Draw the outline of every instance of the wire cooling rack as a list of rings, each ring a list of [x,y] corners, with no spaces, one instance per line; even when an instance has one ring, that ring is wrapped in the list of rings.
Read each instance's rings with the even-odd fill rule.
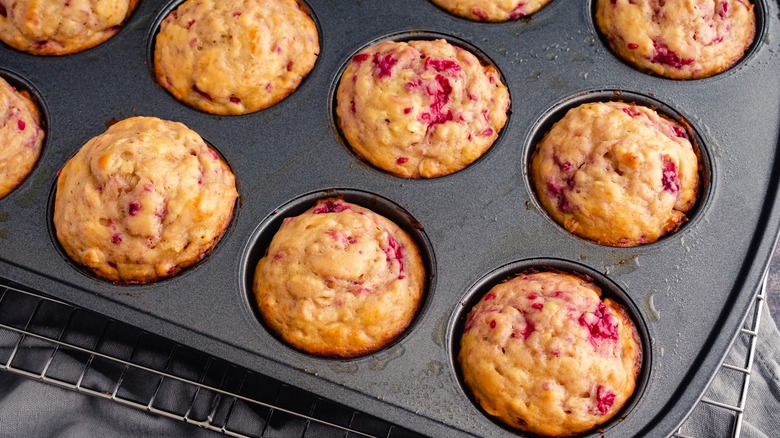
[[[416,433],[317,396],[274,379],[247,370],[126,324],[13,285],[0,278],[0,369],[104,399],[236,437],[379,437],[390,438],[423,436]],[[747,337],[748,353],[744,364],[723,364],[720,373],[733,372],[742,374],[742,387],[738,402],[734,404],[704,396],[694,413],[705,405],[722,410],[732,420],[720,436],[740,437],[767,282],[765,277],[740,335]],[[696,438],[684,434],[685,423],[673,437]]]

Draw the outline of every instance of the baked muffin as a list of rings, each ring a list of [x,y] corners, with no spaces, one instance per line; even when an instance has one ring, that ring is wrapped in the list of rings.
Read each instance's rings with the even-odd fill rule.
[[[619,412],[634,391],[642,362],[642,349],[635,326],[623,307],[609,299],[601,300],[599,288],[589,281],[573,275],[554,272],[538,272],[519,276],[493,287],[470,311],[461,337],[458,358],[464,381],[482,408],[490,415],[511,427],[544,436],[570,436],[585,432],[605,423]]]
[[[551,218],[572,233],[600,244],[614,246],[634,246],[650,243],[669,233],[676,231],[687,219],[686,214],[694,207],[699,191],[699,158],[689,139],[687,130],[679,123],[664,117],[648,107],[622,102],[595,102],[583,104],[568,111],[564,117],[554,125],[537,146],[531,161],[531,176],[538,199]]]
[[[319,53],[319,42],[317,28],[304,6],[295,0],[188,0],[171,12],[161,25],[154,49],[154,64],[157,81],[176,98],[192,107],[212,114],[233,115],[255,112],[275,104],[293,92],[312,69]]]
[[[388,345],[407,328],[416,314],[424,292],[426,274],[418,248],[410,236],[391,221],[365,208],[335,198],[321,201],[299,216],[286,218],[272,240],[265,256],[257,264],[253,286],[254,293],[262,317],[270,328],[287,343],[300,350],[318,356],[348,358],[367,354]]]
[[[429,178],[450,174],[464,168],[485,153],[492,145],[506,121],[510,102],[507,87],[501,82],[499,72],[492,66],[483,65],[472,53],[441,40],[425,41],[402,42],[389,41],[363,50],[352,58],[344,72],[337,90],[337,108],[338,123],[348,143],[359,156],[378,168],[405,178]]]
[[[89,141],[66,163],[58,177],[54,211],[54,224],[59,241],[66,252],[74,261],[89,268],[98,276],[117,283],[145,283],[173,275],[203,258],[215,245],[231,221],[237,195],[234,175],[218,154],[205,143],[199,135],[182,124],[150,117],[133,117],[116,123],[105,132]]]
[[[93,47],[115,35],[133,11],[138,0],[0,0],[0,40],[16,49],[37,55],[63,55],[79,52]]]
[[[549,0],[431,0],[435,4],[453,14],[476,21],[500,22],[518,19],[529,15],[537,11],[551,1]]]
[[[597,0],[596,11],[596,23],[614,52],[627,62],[640,70],[649,71],[661,76],[676,79],[693,79],[707,77],[727,70],[740,60],[753,41],[756,31],[756,22],[753,3],[747,0],[611,0]]]
[[[0,131],[0,183],[0,200],[7,195],[22,182],[32,170],[40,154],[44,137],[39,110],[26,91],[21,93],[0,77]]]

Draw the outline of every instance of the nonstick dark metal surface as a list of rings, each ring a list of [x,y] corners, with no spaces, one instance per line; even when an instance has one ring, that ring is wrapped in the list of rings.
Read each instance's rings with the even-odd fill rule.
[[[150,72],[151,47],[158,22],[175,3],[143,0],[127,25],[114,38],[89,51],[65,57],[34,57],[0,45],[0,74],[33,93],[43,104],[48,134],[40,161],[31,176],[0,203],[0,276],[25,286],[55,292],[57,298],[113,317],[428,435],[443,436],[508,434],[476,408],[461,385],[454,361],[458,328],[466,305],[488,284],[527,267],[550,267],[592,274],[610,296],[626,304],[640,327],[646,349],[643,375],[637,393],[622,414],[592,436],[664,436],[673,432],[691,410],[713,376],[743,320],[769,260],[780,225],[780,208],[776,203],[780,166],[777,152],[780,123],[780,14],[777,1],[757,0],[760,31],[748,57],[732,70],[708,79],[677,82],[640,73],[618,60],[601,41],[592,24],[592,1],[556,0],[528,19],[500,24],[475,23],[452,16],[424,0],[308,0],[320,28],[321,54],[314,69],[298,90],[274,107],[238,118],[213,116],[185,107],[157,85]],[[207,259],[173,278],[144,286],[115,286],[85,273],[68,261],[56,241],[50,219],[57,170],[90,138],[104,131],[111,121],[144,114],[183,122],[219,150],[236,174],[241,201],[228,232]],[[255,313],[248,288],[255,263],[282,211],[301,211],[310,201],[336,193],[387,213],[425,244],[432,275],[425,304],[410,330],[388,349],[354,360],[316,359],[287,347],[265,329]],[[533,141],[568,105],[587,100],[616,98],[649,104],[688,121],[702,145],[706,186],[693,217],[679,232],[656,243],[636,248],[609,248],[568,235],[539,209],[528,183],[526,167]],[[345,145],[333,123],[333,95],[343,66],[357,50],[377,40],[442,37],[477,50],[500,69],[512,97],[512,115],[497,142],[483,158],[459,173],[431,180],[405,180],[387,175],[361,162]]]

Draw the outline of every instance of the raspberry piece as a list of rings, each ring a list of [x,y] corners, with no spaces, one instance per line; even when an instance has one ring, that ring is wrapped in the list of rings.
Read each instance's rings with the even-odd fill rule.
[[[509,15],[509,18],[513,20],[516,19],[523,17],[526,15],[522,10],[524,3],[520,2]]]
[[[19,119],[17,123],[17,125],[18,129],[24,131],[26,127],[26,123],[23,120]]]
[[[666,157],[663,157],[664,168],[662,176],[662,184],[664,189],[672,193],[672,194],[676,194],[680,189],[680,184],[678,178],[677,167],[675,163]]]
[[[316,208],[312,211],[314,214],[331,213],[339,213],[352,208],[350,206],[339,202],[329,201],[325,201],[319,203]]]
[[[241,99],[237,97],[232,96],[229,98],[230,102],[237,104],[241,102]]]
[[[725,1],[721,1],[718,6],[719,8],[718,12],[718,16],[722,19],[725,19],[729,9],[729,3]]]
[[[557,206],[560,211],[565,212],[570,212],[570,206],[567,198],[563,188],[557,187],[552,181],[548,181],[547,186],[548,190],[551,196],[557,197]],[[571,180],[567,180],[567,186],[573,187],[573,180],[569,179]]]
[[[192,88],[192,90],[205,99],[211,101],[213,101],[212,97],[208,94],[204,92],[197,87],[197,85],[193,85]]]
[[[642,115],[639,111],[634,108],[630,107],[625,107],[621,109],[625,114],[626,114],[633,118]]]
[[[457,62],[452,60],[440,59],[426,58],[425,63],[425,68],[430,69],[432,68],[439,72],[450,71],[458,72],[461,71],[461,67]]]
[[[590,340],[595,347],[596,339],[611,339],[616,341],[618,339],[617,324],[614,320],[612,315],[608,312],[604,303],[600,302],[596,310],[593,313],[587,312],[580,315],[579,320],[580,325],[587,328],[592,338]]]
[[[610,410],[614,403],[616,395],[609,390],[605,390],[603,386],[600,384],[597,388],[596,401],[596,406],[595,411],[601,415],[605,415]]]
[[[695,60],[691,58],[680,58],[675,52],[670,50],[665,44],[659,43],[654,43],[654,46],[656,53],[652,58],[652,62],[664,64],[678,69],[686,65],[691,65]]]
[[[528,338],[535,330],[535,326],[532,322],[528,321],[526,321],[526,326],[520,332],[524,340],[528,339]]]
[[[687,133],[684,129],[677,125],[673,124],[672,125],[672,129],[677,137],[686,138],[687,140],[688,136]]]
[[[537,310],[540,310],[545,306],[541,303],[534,303],[530,306],[533,308]]]
[[[409,161],[407,157],[398,157],[396,161],[396,164],[404,164]]]
[[[120,233],[116,233],[112,235],[112,243],[117,244],[121,243],[123,241],[123,237]]]
[[[631,50],[638,48],[638,44],[634,43],[628,43],[627,45],[628,49],[632,49]]]
[[[447,122],[453,119],[452,112],[449,110],[443,113],[444,106],[448,104],[452,89],[449,79],[437,73],[435,80],[439,86],[439,89],[432,91],[430,87],[426,87],[426,92],[434,99],[430,106],[430,113],[424,113],[420,114],[420,118],[430,126]]]
[[[361,63],[367,60],[370,56],[371,55],[364,53],[363,53],[355,55],[352,59],[352,61],[357,63]]]
[[[128,211],[130,216],[134,216],[140,211],[141,207],[139,203],[137,202],[130,202],[128,207]]]
[[[488,21],[489,18],[486,12],[478,8],[475,8],[471,11],[473,15],[477,16],[480,20],[484,21]]]
[[[397,63],[397,59],[390,53],[383,54],[375,53],[373,57],[373,62],[375,66],[379,70],[376,74],[376,78],[389,77],[392,75],[392,67]]]
[[[400,266],[398,280],[406,278],[404,274],[405,269],[404,262],[404,252],[403,248],[392,236],[388,236],[388,247],[383,249],[386,255],[386,260],[389,264],[394,260],[398,261]]]

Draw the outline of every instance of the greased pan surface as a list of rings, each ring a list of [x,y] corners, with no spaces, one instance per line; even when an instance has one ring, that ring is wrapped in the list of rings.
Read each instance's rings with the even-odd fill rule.
[[[462,387],[456,365],[457,333],[469,304],[491,284],[524,269],[546,267],[589,274],[603,287],[605,294],[626,305],[637,322],[646,352],[639,387],[623,413],[592,436],[667,436],[677,429],[706,388],[743,321],[770,255],[780,226],[780,209],[776,203],[780,165],[777,152],[780,127],[780,18],[777,1],[757,1],[758,39],[747,58],[730,71],[707,79],[680,82],[646,75],[624,64],[611,53],[594,30],[591,1],[555,0],[528,19],[500,24],[477,23],[454,17],[425,0],[367,1],[307,1],[320,29],[321,52],[316,66],[297,91],[276,105],[251,115],[232,117],[211,116],[182,105],[155,83],[151,73],[151,46],[159,21],[177,2],[142,0],[126,26],[112,39],[93,49],[67,57],[34,57],[0,45],[0,75],[28,90],[42,103],[48,132],[40,162],[24,183],[0,202],[0,276],[162,335],[431,436],[502,436],[509,433],[478,410]],[[104,131],[109,123],[139,114],[184,122],[220,152],[236,175],[240,200],[234,220],[219,245],[204,261],[170,279],[146,286],[116,286],[84,273],[67,260],[54,237],[51,213],[57,170],[90,138]],[[423,309],[406,334],[385,350],[354,360],[312,358],[281,343],[259,321],[250,297],[251,275],[268,239],[284,216],[304,211],[314,200],[336,194],[385,214],[410,231],[423,247],[431,276]],[[701,145],[706,187],[692,219],[675,234],[650,245],[634,248],[609,248],[574,237],[552,222],[539,208],[525,173],[533,144],[565,109],[579,102],[616,98],[649,104],[674,117],[686,118]],[[511,115],[497,142],[485,156],[461,172],[430,180],[407,180],[390,176],[365,164],[347,148],[334,124],[333,97],[343,66],[360,49],[378,40],[442,37],[477,52],[500,69],[512,97]]]

